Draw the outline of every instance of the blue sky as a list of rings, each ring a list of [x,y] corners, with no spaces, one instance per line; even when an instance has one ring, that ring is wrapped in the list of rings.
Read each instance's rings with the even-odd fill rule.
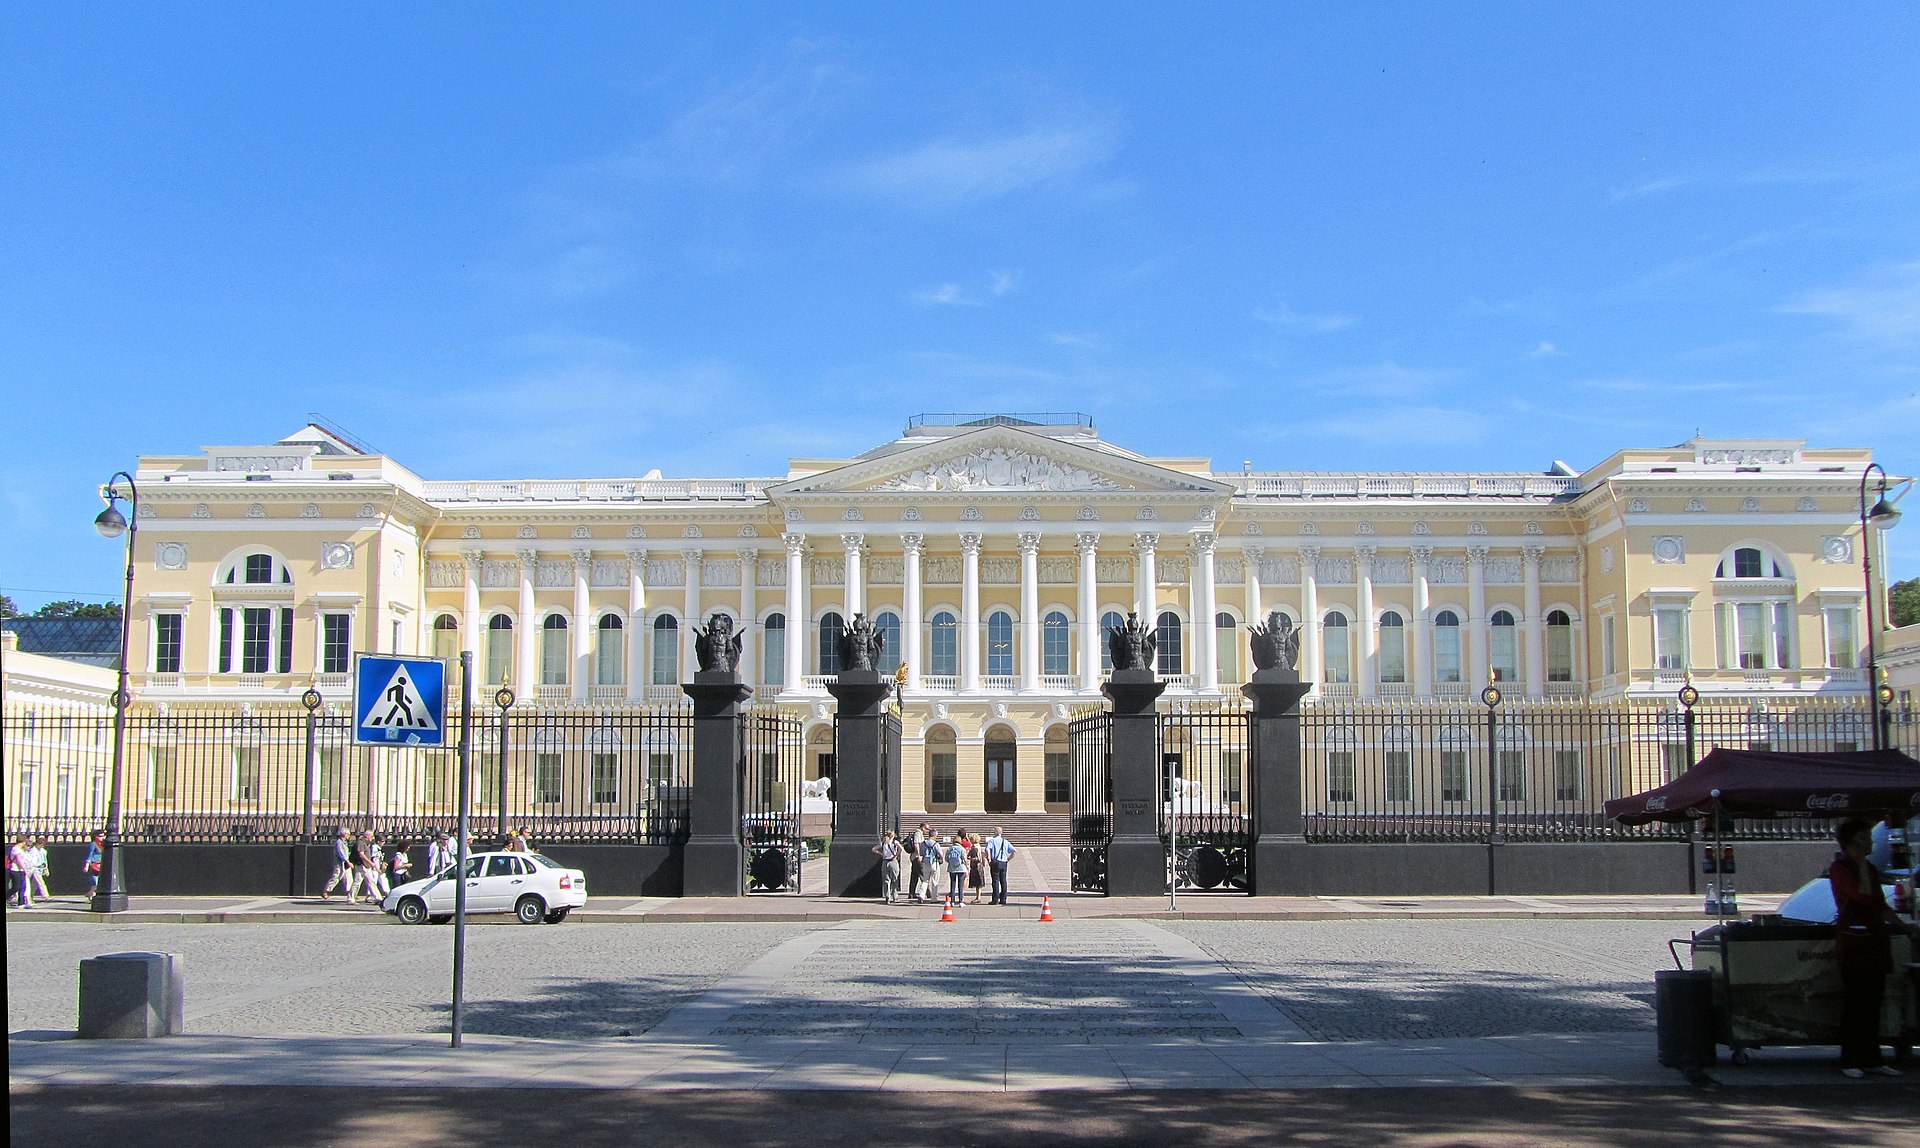
[[[895,435],[917,411],[1079,410],[1128,448],[1259,468],[1534,469],[1692,437],[1797,436],[1821,446],[1869,446],[1897,474],[1920,469],[1920,13],[1905,4],[455,5],[8,5],[0,23],[0,589],[28,609],[54,597],[117,598],[118,549],[92,533],[96,483],[145,454],[276,439],[317,410],[429,478],[781,474],[789,455],[848,455]],[[1920,576],[1920,514],[1889,536],[1894,578]]]

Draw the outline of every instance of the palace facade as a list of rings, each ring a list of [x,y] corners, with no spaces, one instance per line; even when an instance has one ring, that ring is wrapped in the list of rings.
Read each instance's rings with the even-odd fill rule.
[[[1862,696],[1863,595],[1857,489],[1869,450],[1807,447],[1801,440],[1696,440],[1670,448],[1624,449],[1584,470],[1452,473],[1217,470],[1208,458],[1150,456],[1106,441],[1083,415],[916,416],[900,436],[852,459],[794,459],[781,477],[429,480],[316,425],[273,443],[142,458],[132,659],[136,700],[170,708],[292,702],[309,685],[344,703],[355,651],[474,657],[480,697],[507,682],[528,706],[680,705],[694,666],[691,627],[720,611],[746,631],[742,671],[758,698],[805,712],[809,760],[830,767],[834,638],[855,614],[868,615],[886,636],[885,671],[903,665],[905,809],[935,812],[1061,811],[1068,800],[1066,725],[1071,710],[1099,702],[1106,657],[1102,631],[1132,612],[1156,627],[1167,704],[1233,701],[1249,670],[1244,627],[1277,610],[1302,629],[1300,669],[1320,698],[1466,700],[1492,678],[1513,698],[1670,696],[1688,679],[1705,695]]]

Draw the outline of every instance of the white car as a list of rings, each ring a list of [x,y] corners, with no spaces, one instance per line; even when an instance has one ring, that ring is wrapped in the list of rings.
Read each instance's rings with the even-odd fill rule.
[[[581,871],[567,868],[536,852],[476,853],[465,860],[466,908],[467,913],[513,913],[520,923],[561,923],[572,909],[584,907],[587,902],[586,877]],[[442,923],[453,916],[456,890],[452,866],[438,875],[404,884],[392,890],[380,907],[405,924]]]

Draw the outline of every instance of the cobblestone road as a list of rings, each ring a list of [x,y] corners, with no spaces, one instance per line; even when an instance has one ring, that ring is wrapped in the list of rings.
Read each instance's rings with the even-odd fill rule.
[[[1147,1020],[1203,1032],[1228,1026],[1153,976],[1172,957],[1191,975],[1223,975],[1209,957],[1280,1009],[1274,1021],[1322,1039],[1349,1040],[1609,1032],[1651,1028],[1651,971],[1670,964],[1664,941],[1685,932],[1671,923],[1623,921],[1359,921],[1310,922],[1125,922],[870,924],[834,929],[823,923],[476,926],[469,937],[467,1030],[500,1035],[579,1038],[647,1031],[676,1006],[780,949],[781,974],[760,1000],[734,1002],[735,1025],[826,1037],[938,1023],[970,1036],[1040,1024],[1059,1038]],[[162,950],[186,954],[189,1029],[196,1032],[365,1034],[444,1031],[451,930],[313,925],[102,925],[36,923],[7,928],[9,1031],[73,1027],[77,961],[103,951]]]

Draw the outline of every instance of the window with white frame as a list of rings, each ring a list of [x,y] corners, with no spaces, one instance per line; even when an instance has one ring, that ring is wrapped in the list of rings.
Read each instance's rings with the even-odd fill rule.
[[[680,636],[677,619],[668,613],[656,617],[652,623],[651,682],[655,685],[671,685],[677,683],[679,676]]]
[[[1328,684],[1343,684],[1351,682],[1351,651],[1348,620],[1340,610],[1334,610],[1327,613],[1322,623],[1323,643],[1323,681]]]
[[[1238,622],[1230,612],[1216,612],[1214,619],[1215,635],[1216,671],[1221,682],[1233,682],[1241,680],[1240,669],[1240,658],[1241,644]]]
[[[1759,600],[1755,601],[1722,601],[1716,604],[1721,662],[1724,667],[1752,670],[1792,667],[1793,662],[1791,650],[1792,602],[1785,600]]]
[[[497,614],[488,620],[486,652],[486,682],[492,685],[501,685],[507,681],[512,665],[514,641],[514,625],[512,617],[502,614]]]
[[[874,617],[874,627],[882,642],[878,662],[874,668],[881,673],[891,675],[900,664],[902,655],[901,622],[898,614],[890,611],[883,611]]]
[[[599,751],[592,754],[590,761],[590,801],[599,805],[613,805],[619,802],[619,755],[614,752]]]
[[[1387,610],[1379,618],[1378,679],[1380,683],[1391,684],[1404,683],[1407,679],[1406,630],[1402,616],[1397,611]]]
[[[183,625],[184,616],[178,612],[165,612],[154,615],[154,672],[161,674],[176,674],[181,672]]]
[[[1584,791],[1581,755],[1577,749],[1558,749],[1553,751],[1554,791],[1556,801],[1579,801],[1583,796]]]
[[[771,685],[784,685],[786,646],[787,636],[785,614],[775,613],[768,616],[762,626],[762,645],[763,657],[760,669],[762,682]]]
[[[561,754],[550,752],[535,753],[532,783],[532,801],[536,804],[558,804],[561,799]]]
[[[251,606],[224,606],[219,611],[218,648],[216,654],[217,672],[250,674],[291,673],[294,620],[294,611],[289,607]]]
[[[1351,803],[1355,801],[1355,750],[1329,750],[1326,754],[1326,784],[1327,800],[1331,803]]]
[[[1012,615],[1005,611],[995,611],[988,616],[986,626],[985,673],[990,676],[1011,676],[1014,672],[1014,621]]]
[[[1468,798],[1469,777],[1468,770],[1468,756],[1465,750],[1443,749],[1439,754],[1441,797],[1442,802],[1465,802]]]
[[[1113,611],[1108,611],[1101,616],[1099,626],[1098,643],[1101,653],[1101,667],[1103,672],[1111,672],[1113,668],[1111,649],[1108,639],[1109,634],[1123,626],[1124,621],[1120,613]]]
[[[1852,604],[1842,605],[1829,605],[1824,609],[1826,645],[1826,663],[1829,668],[1852,669],[1859,666],[1859,650],[1857,624],[1859,611]]]
[[[1655,666],[1663,670],[1685,670],[1689,665],[1687,625],[1689,609],[1684,603],[1655,604],[1653,609]]]
[[[459,656],[460,646],[459,620],[450,614],[441,614],[433,620],[431,637],[433,656],[441,659],[452,660]]]
[[[1182,623],[1178,615],[1171,611],[1164,611],[1159,614],[1156,631],[1158,662],[1158,672],[1164,676],[1176,676],[1185,673],[1183,656]]]
[[[820,618],[817,629],[818,635],[818,673],[827,676],[837,675],[842,668],[839,646],[840,639],[845,632],[845,621],[839,613],[830,610]]]
[[[320,672],[328,674],[345,674],[351,671],[351,615],[343,612],[327,612],[320,615],[321,629],[320,637],[321,653]]]
[[[1607,614],[1600,617],[1600,627],[1602,663],[1602,673],[1609,676],[1617,673],[1619,665],[1614,615]]]
[[[596,624],[594,657],[595,663],[595,684],[603,686],[618,686],[625,682],[625,655],[626,651],[624,622],[618,614],[609,613],[602,616]]]
[[[1071,628],[1065,613],[1056,610],[1046,614],[1042,623],[1042,671],[1044,675],[1059,676],[1071,673],[1070,653],[1071,643]]]
[[[1545,619],[1546,625],[1545,639],[1546,651],[1546,680],[1550,682],[1569,682],[1573,680],[1574,651],[1571,616],[1565,611],[1556,609],[1548,612]]]
[[[1501,609],[1493,612],[1489,619],[1489,666],[1495,680],[1502,681],[1516,681],[1519,677],[1519,662],[1516,619],[1511,612]]]
[[[540,679],[543,685],[567,685],[570,655],[568,618],[559,614],[550,614],[542,623]]]
[[[1455,684],[1463,682],[1463,667],[1460,616],[1450,609],[1443,609],[1434,616],[1433,637],[1433,674],[1435,683]]]
[[[1385,800],[1390,803],[1410,803],[1413,798],[1413,776],[1411,751],[1404,749],[1385,750]]]
[[[954,615],[947,611],[939,611],[931,618],[929,650],[929,673],[938,676],[955,676],[958,672],[957,622]]]

